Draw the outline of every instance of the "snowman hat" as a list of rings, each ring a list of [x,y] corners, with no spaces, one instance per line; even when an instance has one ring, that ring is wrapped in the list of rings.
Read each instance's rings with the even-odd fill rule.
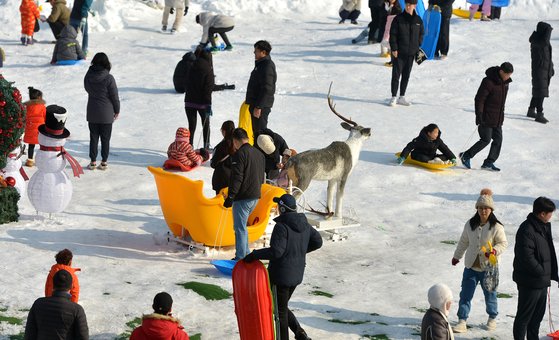
[[[39,126],[38,130],[42,134],[49,137],[56,139],[62,139],[67,138],[70,134],[69,130],[65,129],[65,123],[67,119],[67,112],[65,108],[57,105],[50,105],[46,107],[46,117],[45,124]]]

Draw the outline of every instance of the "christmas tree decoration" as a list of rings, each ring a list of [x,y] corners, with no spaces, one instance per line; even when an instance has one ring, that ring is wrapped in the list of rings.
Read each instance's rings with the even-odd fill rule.
[[[22,98],[18,89],[12,86],[12,82],[9,82],[0,75],[0,169],[3,169],[6,165],[8,154],[21,144],[21,137],[24,131],[25,125],[25,116],[26,112],[25,108],[22,104]]]

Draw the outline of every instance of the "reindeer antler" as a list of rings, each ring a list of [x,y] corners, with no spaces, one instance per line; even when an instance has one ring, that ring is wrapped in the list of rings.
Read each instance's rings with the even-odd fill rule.
[[[329,106],[332,112],[336,115],[341,119],[349,124],[353,125],[354,126],[358,126],[358,124],[350,119],[347,118],[338,113],[335,109],[335,105],[333,102],[333,100],[330,95],[331,90],[333,83],[334,82],[331,82],[328,93],[327,98]]]

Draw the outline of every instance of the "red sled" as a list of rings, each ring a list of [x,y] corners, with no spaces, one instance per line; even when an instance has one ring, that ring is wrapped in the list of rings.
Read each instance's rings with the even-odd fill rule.
[[[234,304],[235,302],[235,311],[237,318],[240,337],[241,340],[274,340],[273,301],[270,288],[270,284],[267,270],[260,261],[256,261],[248,263],[241,260],[237,262],[232,273]]]
[[[552,333],[548,334],[547,335],[547,336],[554,340],[559,340],[559,330],[556,331]]]

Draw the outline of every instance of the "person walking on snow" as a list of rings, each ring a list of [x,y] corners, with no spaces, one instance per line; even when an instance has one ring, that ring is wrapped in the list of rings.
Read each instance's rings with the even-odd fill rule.
[[[544,117],[543,108],[543,102],[545,97],[549,97],[549,86],[551,77],[554,75],[554,67],[552,59],[552,48],[550,42],[551,31],[554,29],[547,23],[543,22],[539,22],[536,29],[529,38],[530,43],[531,57],[532,93],[532,98],[528,109],[527,116],[531,118],[535,118],[536,122],[545,124],[549,121]]]
[[[410,75],[416,55],[423,41],[424,28],[422,19],[416,13],[417,0],[406,0],[404,12],[396,15],[391,25],[389,43],[390,41],[392,69],[391,89],[392,97],[389,103],[390,107],[397,104],[407,106],[412,105],[405,98],[406,91]],[[400,86],[400,98],[396,97],[398,90]]]
[[[548,289],[551,285],[551,280],[559,282],[557,254],[554,246],[550,221],[553,213],[556,209],[555,203],[546,197],[538,197],[533,203],[533,210],[517,230],[513,266],[513,281],[517,283],[518,293],[518,302],[516,315],[514,320],[513,329],[514,340],[538,340],[540,324],[546,311],[546,304],[548,297]]]
[[[82,50],[86,56],[88,52],[88,21],[87,21],[89,13],[93,0],[75,0],[70,14],[70,24],[76,31],[82,33]]]
[[[171,29],[170,32],[172,35],[178,31],[182,21],[182,17],[187,15],[190,3],[190,0],[165,0],[165,6],[163,10],[162,25],[161,31],[165,32],[167,31],[169,15],[174,13],[175,9],[176,11],[175,20]]]
[[[250,262],[261,259],[270,260],[268,270],[271,283],[275,286],[277,294],[277,305],[280,322],[280,339],[289,339],[289,328],[294,333],[296,340],[310,340],[292,312],[288,307],[289,300],[297,286],[302,282],[306,263],[306,254],[320,248],[323,242],[320,233],[309,224],[305,215],[297,212],[297,204],[295,198],[289,194],[285,194],[280,197],[276,197],[272,200],[277,203],[280,215],[273,220],[276,222],[270,240],[270,247],[253,251],[245,257],[243,261]]]
[[[467,331],[467,321],[471,308],[471,301],[474,295],[476,287],[483,280],[485,273],[485,269],[489,264],[489,258],[492,254],[498,258],[506,249],[508,244],[503,225],[494,214],[494,203],[491,189],[481,189],[480,195],[475,205],[477,212],[465,225],[451,262],[454,267],[465,254],[464,267],[458,310],[457,314],[459,321],[453,328],[455,333],[463,333]],[[496,318],[498,314],[497,295],[496,290],[490,291],[482,284],[482,289],[485,297],[486,311],[489,316],[485,329],[492,331],[496,328]],[[492,246],[492,253],[487,249],[488,241]],[[485,253],[482,249],[486,249]]]
[[[514,70],[513,65],[509,62],[505,62],[498,66],[489,67],[485,72],[486,76],[482,81],[475,97],[475,105],[476,123],[480,140],[466,151],[459,154],[460,159],[466,168],[471,169],[471,165],[470,161],[475,155],[486,147],[491,142],[489,154],[480,168],[495,171],[501,170],[493,164],[499,158],[502,142],[502,127],[504,120],[504,113],[509,84],[512,80],[511,76]]]
[[[211,45],[211,52],[216,52],[218,49],[215,42],[214,35],[219,34],[226,45],[225,50],[232,50],[233,48],[227,36],[226,32],[233,30],[234,26],[234,20],[232,17],[220,14],[216,14],[211,12],[202,12],[196,16],[196,23],[202,26],[203,30],[200,46],[204,49],[210,41]]]
[[[21,36],[20,40],[23,45],[33,44],[33,37],[35,26],[37,21],[40,17],[40,12],[34,0],[22,0],[21,4],[19,8],[21,16],[21,25],[22,27],[21,32]]]

